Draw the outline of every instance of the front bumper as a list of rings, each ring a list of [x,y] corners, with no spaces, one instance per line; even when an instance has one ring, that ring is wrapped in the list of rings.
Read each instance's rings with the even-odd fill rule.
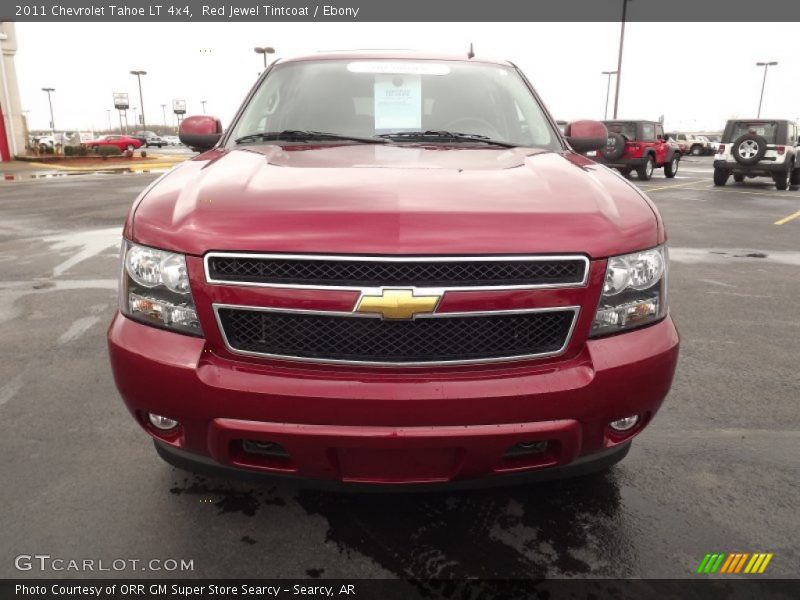
[[[145,326],[117,314],[108,332],[109,350],[115,381],[130,411],[166,452],[201,463],[260,473],[282,474],[349,484],[439,484],[484,478],[501,482],[504,476],[536,472],[554,473],[563,468],[604,460],[629,442],[654,416],[668,392],[677,362],[679,338],[671,318],[639,330],[586,342],[580,352],[567,358],[501,364],[484,369],[391,369],[241,362],[215,354],[203,340]],[[244,451],[243,440],[281,444],[289,456],[267,456]],[[178,431],[166,435],[152,428],[145,417],[149,411],[181,422]],[[632,414],[640,415],[640,423],[624,437],[612,434],[607,423]],[[508,456],[508,449],[518,443],[547,441],[544,453]]]

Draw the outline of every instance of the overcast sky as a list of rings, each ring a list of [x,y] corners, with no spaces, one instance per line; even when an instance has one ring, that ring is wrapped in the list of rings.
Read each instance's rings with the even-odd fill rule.
[[[161,104],[167,104],[168,116],[172,99],[186,99],[188,114],[201,113],[201,100],[207,100],[207,112],[218,116],[227,124],[262,67],[262,57],[254,53],[253,46],[275,46],[279,58],[333,49],[376,48],[404,48],[465,53],[473,41],[476,54],[512,60],[526,73],[556,119],[603,118],[607,80],[600,72],[616,69],[620,24],[608,23],[406,23],[234,23],[128,24],[16,23],[19,47],[16,59],[23,109],[28,111],[30,129],[48,128],[49,117],[46,96],[41,87],[54,87],[53,102],[57,129],[107,128],[113,92],[128,92],[133,107],[140,105],[135,77],[129,74],[130,69],[147,70],[143,82],[146,122],[163,124]],[[781,64],[769,70],[762,116],[800,119],[800,35],[797,23],[627,23],[619,117],[655,119],[664,114],[667,129],[720,130],[727,118],[756,116],[763,71],[755,66],[756,61],[777,60]]]

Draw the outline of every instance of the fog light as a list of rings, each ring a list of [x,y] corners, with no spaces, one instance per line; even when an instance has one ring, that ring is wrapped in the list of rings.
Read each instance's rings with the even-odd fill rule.
[[[178,421],[162,416],[148,413],[148,418],[150,423],[156,428],[164,431],[173,429],[179,425]]]
[[[638,415],[634,415],[613,421],[609,424],[612,429],[619,432],[623,432],[628,431],[634,427],[638,422],[639,418]]]

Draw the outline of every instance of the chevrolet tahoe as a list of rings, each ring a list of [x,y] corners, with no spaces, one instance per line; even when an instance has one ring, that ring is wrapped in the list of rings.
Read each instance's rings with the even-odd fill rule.
[[[202,152],[155,180],[134,202],[123,228],[119,309],[108,330],[110,361],[118,390],[134,419],[153,438],[159,455],[183,469],[229,474],[284,475],[341,486],[432,487],[506,483],[581,474],[607,468],[625,456],[633,439],[652,421],[671,387],[680,341],[667,307],[668,258],[664,225],[653,202],[619,174],[582,154],[606,146],[608,130],[598,121],[574,121],[562,133],[523,73],[508,61],[401,52],[339,52],[275,61],[260,77],[226,130],[214,116],[188,117],[181,126],[181,141]]]

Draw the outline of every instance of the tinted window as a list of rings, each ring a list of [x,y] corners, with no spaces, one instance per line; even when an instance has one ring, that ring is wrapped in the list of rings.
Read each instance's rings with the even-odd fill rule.
[[[777,122],[735,122],[732,128],[732,132],[730,141],[734,141],[741,136],[748,133],[754,133],[763,137],[770,143],[776,143]]]
[[[522,146],[537,146],[561,149],[558,137],[535,98],[515,69],[506,66],[454,61],[370,60],[357,59],[290,62],[274,67],[245,108],[232,133],[231,140],[251,134],[289,130],[308,130],[365,137],[394,132],[437,130],[480,135]]]
[[[633,140],[637,139],[637,130],[635,122],[605,122],[606,125],[609,132],[617,133],[623,135],[629,140]]]

